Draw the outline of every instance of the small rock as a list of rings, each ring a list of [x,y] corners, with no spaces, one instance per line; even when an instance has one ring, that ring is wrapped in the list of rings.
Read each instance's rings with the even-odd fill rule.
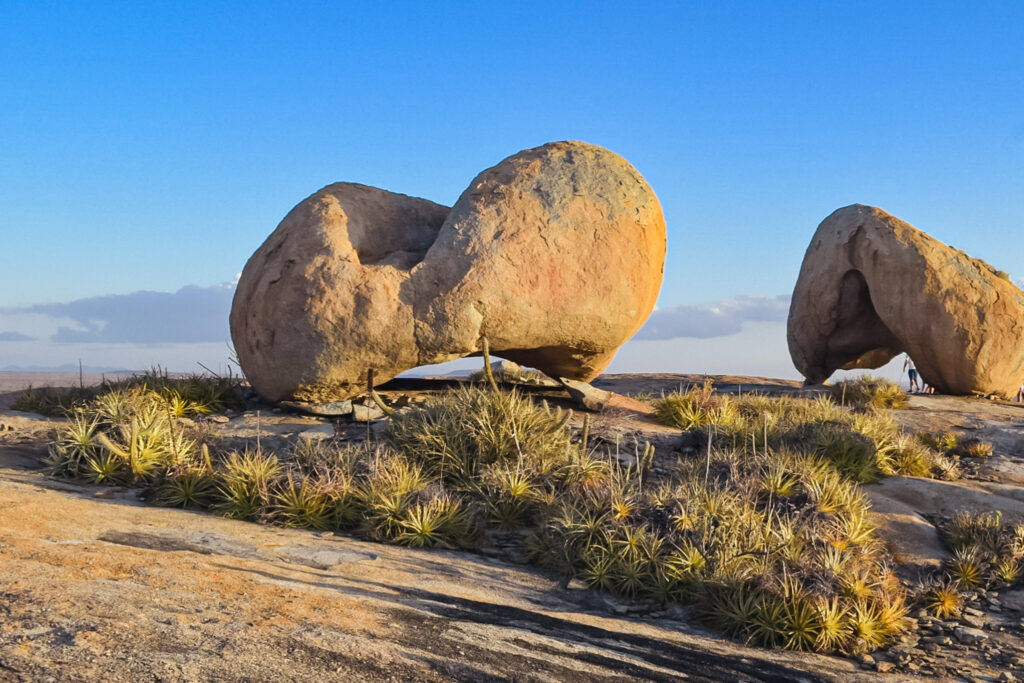
[[[982,616],[969,614],[965,612],[961,617],[961,621],[969,626],[979,629],[984,628],[987,620]]]
[[[1001,600],[1001,607],[1020,612],[1024,611],[1024,589],[1019,589],[1003,592]]]
[[[296,401],[281,401],[280,405],[311,415],[326,417],[337,417],[351,414],[353,411],[353,404],[351,400],[321,403],[316,404]]]
[[[116,492],[112,489],[103,489],[95,492],[93,497],[99,499],[113,499]]]
[[[888,673],[892,671],[896,667],[892,662],[882,661],[878,661],[875,665],[875,669],[880,673]]]
[[[1007,671],[1002,671],[997,679],[997,681],[1009,683],[1013,682],[1017,680],[1013,674]]]
[[[683,606],[676,603],[670,603],[666,606],[665,610],[670,618],[681,621],[688,621],[693,618],[692,612]]]
[[[988,635],[979,629],[963,626],[959,626],[954,631],[954,635],[959,642],[964,643],[978,643],[988,639]]]
[[[566,586],[568,590],[588,590],[587,586],[583,582],[575,578],[570,580]]]
[[[297,434],[298,438],[309,441],[316,441],[333,438],[334,434],[334,426],[330,424],[310,428]]]
[[[865,669],[874,670],[876,667],[876,660],[872,656],[867,654],[863,654],[858,658],[861,668]]]
[[[630,609],[630,606],[606,596],[604,600],[606,607],[612,614],[619,616],[623,616],[629,613]]]
[[[231,420],[225,415],[218,414],[216,415],[210,415],[207,419],[212,422],[223,424],[228,422]]]
[[[947,646],[952,645],[953,641],[949,636],[942,635],[938,636],[927,636],[922,639],[925,643],[929,643],[941,646]]]
[[[967,607],[963,609],[964,614],[977,617],[983,616],[984,613],[980,610],[971,607]]]
[[[591,411],[599,412],[605,408],[612,395],[611,393],[594,387],[587,383],[565,378],[558,378],[559,383],[564,387],[573,399],[582,407]]]
[[[357,404],[352,404],[352,419],[357,422],[367,422],[381,418],[385,415],[378,406],[368,406]]]

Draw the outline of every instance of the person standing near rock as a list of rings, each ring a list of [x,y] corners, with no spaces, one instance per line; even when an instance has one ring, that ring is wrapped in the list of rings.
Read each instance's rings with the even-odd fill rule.
[[[1024,403],[1024,385],[1022,385],[1017,394],[1015,398],[1016,401],[1019,402]]]
[[[919,376],[915,365],[909,354],[906,354],[904,363],[903,370],[907,372],[909,379],[911,393],[917,393],[923,390],[922,386],[919,382]]]

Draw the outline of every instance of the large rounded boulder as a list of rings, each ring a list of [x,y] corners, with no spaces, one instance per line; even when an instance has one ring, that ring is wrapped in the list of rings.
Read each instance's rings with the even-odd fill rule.
[[[925,381],[943,393],[1013,395],[1024,381],[1024,293],[1006,277],[986,263],[942,243],[905,222],[875,207],[855,205],[837,210],[820,224],[806,253],[792,299],[787,331],[790,354],[797,369],[812,383],[824,382],[836,369],[879,368],[901,352],[909,353]]]
[[[435,203],[345,182],[327,187],[297,205],[249,260],[240,278],[231,313],[232,337],[244,374],[267,399],[338,400],[363,392],[370,369],[379,383],[413,367],[479,354],[485,336],[495,354],[557,376],[590,381],[606,367],[619,346],[637,331],[651,312],[660,287],[666,244],[664,216],[653,190],[627,161],[607,150],[580,142],[560,142],[521,152],[478,175],[451,210]]]

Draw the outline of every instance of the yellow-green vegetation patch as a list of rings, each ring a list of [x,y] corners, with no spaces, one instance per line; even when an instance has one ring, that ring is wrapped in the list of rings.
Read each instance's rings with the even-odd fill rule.
[[[717,393],[710,382],[681,393],[668,394],[655,401],[656,417],[662,424],[701,434],[714,444],[750,454],[783,449],[825,460],[848,478],[858,482],[873,482],[884,476],[903,475],[952,479],[960,475],[958,459],[962,451],[945,449],[902,432],[884,407],[901,404],[897,397],[891,396],[890,383],[870,379],[849,383],[848,391],[833,391],[831,396],[813,398],[775,397],[753,394],[738,396]],[[837,394],[848,399],[844,405],[833,398]]]
[[[915,599],[919,605],[939,619],[952,619],[958,617],[966,604],[966,593],[979,588],[993,591],[1019,584],[1024,576],[1024,524],[1012,524],[1005,522],[1000,511],[977,513],[962,511],[940,526],[943,538],[952,553],[942,568],[917,587]]]
[[[890,409],[903,409],[907,407],[909,402],[906,394],[901,387],[891,381],[875,378],[869,375],[865,375],[855,380],[848,380],[837,383],[831,387],[832,397],[843,406],[849,406],[857,408]]]
[[[379,444],[351,446],[334,442],[302,441],[289,452],[227,452],[177,415],[167,394],[148,388],[116,388],[77,408],[51,447],[51,472],[101,483],[133,483],[152,488],[159,504],[209,509],[227,516],[302,528],[353,532],[370,539],[420,547],[477,548],[486,540],[489,529],[513,530],[526,537],[526,551],[535,563],[622,598],[691,603],[714,628],[768,646],[824,651],[861,652],[883,646],[907,628],[905,590],[892,574],[884,548],[867,518],[867,504],[855,480],[873,477],[884,461],[872,439],[891,430],[874,415],[855,422],[831,400],[773,399],[755,395],[733,400],[703,387],[683,401],[710,415],[707,448],[655,476],[653,447],[637,443],[627,459],[589,446],[586,426],[578,439],[568,424],[572,413],[536,404],[520,393],[472,385],[442,394],[426,405],[395,413]]]
[[[16,410],[57,417],[72,416],[87,409],[92,402],[99,400],[124,402],[123,397],[132,394],[152,394],[162,399],[175,417],[184,417],[217,412],[230,408],[236,409],[241,407],[238,378],[232,376],[196,375],[175,376],[157,368],[144,373],[117,380],[107,380],[94,387],[50,388],[30,388],[21,393],[12,406]]]

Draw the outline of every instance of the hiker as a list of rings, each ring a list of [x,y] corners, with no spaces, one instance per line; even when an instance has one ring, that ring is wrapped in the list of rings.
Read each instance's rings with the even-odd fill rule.
[[[908,374],[910,385],[910,393],[918,393],[919,391],[923,391],[923,385],[919,383],[918,372],[914,363],[909,354],[906,354],[903,369]]]
[[[1017,394],[1015,398],[1016,402],[1024,403],[1024,385],[1022,385]]]

